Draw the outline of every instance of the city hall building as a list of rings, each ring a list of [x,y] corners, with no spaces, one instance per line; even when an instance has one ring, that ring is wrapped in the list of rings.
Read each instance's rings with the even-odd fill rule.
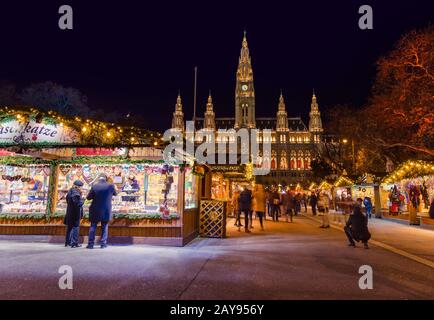
[[[244,33],[236,76],[235,99],[235,117],[220,118],[215,115],[212,98],[210,93],[206,106],[206,110],[203,118],[196,118],[195,125],[197,129],[206,129],[211,132],[215,132],[220,129],[238,129],[242,128],[263,130],[267,129],[271,130],[271,141],[265,141],[261,134],[256,138],[260,146],[259,150],[263,150],[261,144],[271,142],[271,154],[259,154],[263,162],[268,162],[272,170],[267,176],[256,176],[256,182],[268,185],[292,185],[309,181],[311,176],[311,162],[320,151],[323,130],[321,117],[315,93],[313,94],[310,107],[309,122],[308,127],[300,117],[290,117],[287,113],[284,98],[281,92],[275,107],[276,111],[275,117],[255,117],[255,111],[256,107],[253,71],[246,35]],[[183,109],[180,95],[179,94],[173,115],[172,124],[172,129],[184,130],[185,126]],[[219,142],[219,136],[215,140]]]

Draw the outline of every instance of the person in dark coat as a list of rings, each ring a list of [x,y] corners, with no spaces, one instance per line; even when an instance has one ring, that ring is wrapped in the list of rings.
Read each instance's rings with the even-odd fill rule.
[[[312,213],[315,217],[316,214],[316,212],[317,206],[318,198],[315,192],[312,192],[312,194],[310,198],[310,204],[312,209]]]
[[[244,190],[240,193],[239,200],[239,212],[242,213],[243,211],[245,218],[245,232],[250,233],[249,226],[249,217],[252,205],[252,192],[248,188],[244,188]],[[237,230],[240,230],[240,226],[239,229]]]
[[[368,228],[368,219],[362,212],[361,207],[364,199],[358,198],[353,212],[350,216],[348,220],[344,229],[345,232],[349,241],[349,246],[356,247],[355,241],[359,242],[360,241],[364,244],[364,248],[368,250],[368,241],[371,237]]]
[[[101,248],[107,248],[108,228],[108,224],[112,217],[112,197],[116,195],[117,193],[114,185],[107,182],[107,176],[101,175],[95,185],[93,185],[87,196],[87,200],[92,200],[89,210],[89,219],[91,223],[89,231],[89,238],[87,248],[93,250],[96,230],[98,223],[101,223],[101,237],[100,242]]]
[[[281,204],[280,197],[279,193],[276,188],[272,193],[272,210],[271,208],[272,217],[273,221],[274,221],[278,222],[279,218],[280,202]]]
[[[84,184],[80,180],[76,180],[73,184],[72,188],[68,192],[66,196],[66,200],[67,204],[66,213],[64,220],[64,224],[67,226],[65,242],[65,247],[70,246],[73,248],[82,246],[78,242],[80,221],[83,216],[83,208],[84,200],[82,197],[82,193],[81,188]]]
[[[286,216],[286,222],[293,222],[293,215],[292,211],[293,197],[289,189],[287,189],[285,193],[284,191],[281,196],[281,199],[283,210]],[[290,219],[287,218],[289,217]]]
[[[297,216],[301,211],[301,202],[302,198],[300,193],[297,193],[296,197],[295,195],[295,216]]]

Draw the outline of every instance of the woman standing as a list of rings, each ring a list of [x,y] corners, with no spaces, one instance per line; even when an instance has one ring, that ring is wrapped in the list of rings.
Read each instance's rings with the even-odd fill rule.
[[[266,196],[263,185],[259,184],[255,184],[255,189],[253,195],[253,202],[252,207],[259,219],[262,232],[264,230],[263,223],[263,217],[265,216],[266,200]]]
[[[66,196],[67,205],[66,214],[64,219],[64,223],[67,227],[65,242],[65,247],[70,245],[72,249],[73,248],[82,246],[78,242],[80,221],[83,215],[83,205],[84,201],[82,197],[81,187],[83,186],[83,182],[76,180]]]

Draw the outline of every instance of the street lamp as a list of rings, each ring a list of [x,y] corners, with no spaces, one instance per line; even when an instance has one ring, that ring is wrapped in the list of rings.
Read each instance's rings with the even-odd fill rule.
[[[354,141],[355,140],[351,139],[352,151],[352,169],[354,172],[355,168],[355,154]],[[348,139],[344,138],[342,141],[342,143],[346,144],[348,143]]]

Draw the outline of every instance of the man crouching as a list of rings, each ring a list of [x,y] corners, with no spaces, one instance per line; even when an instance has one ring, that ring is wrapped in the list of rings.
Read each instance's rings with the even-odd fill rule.
[[[350,216],[348,220],[344,229],[349,241],[349,246],[356,247],[355,241],[359,242],[360,240],[363,244],[365,249],[369,249],[368,245],[368,241],[371,237],[368,228],[368,220],[366,216],[362,212],[361,208],[363,201],[361,198],[358,198],[353,212]]]

